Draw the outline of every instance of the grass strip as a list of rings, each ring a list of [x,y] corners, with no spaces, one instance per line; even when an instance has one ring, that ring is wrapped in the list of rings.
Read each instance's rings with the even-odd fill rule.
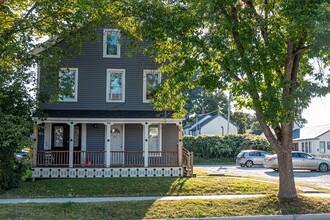
[[[330,199],[318,198],[312,198],[300,196],[299,198],[291,200],[280,200],[275,196],[268,196],[257,198],[221,200],[192,200],[170,201],[152,201],[130,202],[96,203],[74,203],[52,204],[28,204],[0,205],[1,213],[1,219],[152,219],[175,218],[190,218],[213,217],[219,217],[257,215],[277,215],[300,214],[330,213]]]
[[[48,197],[52,198],[57,197],[97,197],[120,196],[155,196],[178,195],[212,195],[235,194],[276,194],[278,191],[278,185],[270,183],[266,183],[248,179],[241,178],[221,177],[213,178],[209,177],[193,178],[170,178],[161,177],[157,178],[115,178],[99,179],[95,178],[91,179],[48,179],[22,183],[19,188],[0,193],[0,198],[37,198]]]

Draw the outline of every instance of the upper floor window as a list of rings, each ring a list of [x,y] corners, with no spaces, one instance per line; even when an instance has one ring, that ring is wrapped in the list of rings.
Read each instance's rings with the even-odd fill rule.
[[[107,69],[107,102],[124,102],[125,100],[125,70],[123,69]]]
[[[60,86],[61,90],[60,95],[60,101],[67,102],[76,102],[77,100],[78,86],[78,69],[76,68],[62,68],[59,74],[60,82]]]
[[[116,29],[104,29],[103,34],[103,57],[108,58],[120,58],[120,46],[119,41],[120,35],[120,31]]]
[[[152,99],[155,87],[159,85],[161,82],[161,72],[158,70],[144,70],[143,83],[143,101],[144,103],[148,103],[151,102],[151,98]]]

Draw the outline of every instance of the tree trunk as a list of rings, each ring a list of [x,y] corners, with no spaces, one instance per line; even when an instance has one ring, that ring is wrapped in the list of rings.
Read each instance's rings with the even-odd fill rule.
[[[296,198],[297,194],[295,186],[294,175],[292,167],[292,135],[293,123],[286,124],[282,124],[282,126],[279,126],[274,129],[276,137],[276,139],[274,135],[271,131],[270,128],[263,123],[260,124],[263,130],[267,139],[275,151],[278,157],[279,179],[279,189],[278,198]]]
[[[278,197],[281,198],[296,198],[297,194],[295,186],[294,175],[292,167],[292,156],[291,151],[292,153],[291,145],[289,146],[285,146],[284,149],[280,147],[277,148],[278,161],[279,169],[279,190]]]

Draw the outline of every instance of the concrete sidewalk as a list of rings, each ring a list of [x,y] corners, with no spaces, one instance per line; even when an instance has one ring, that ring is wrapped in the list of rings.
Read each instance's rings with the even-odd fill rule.
[[[251,195],[221,195],[199,196],[156,196],[134,197],[100,197],[78,198],[33,198],[11,199],[0,199],[0,204],[6,204],[29,203],[64,203],[68,202],[83,203],[87,203],[94,202],[92,203],[103,202],[108,202],[131,201],[140,201],[165,200],[169,201],[170,200],[176,200],[199,199],[204,199],[208,200],[215,199],[231,199],[248,198],[266,196],[268,196],[264,194],[255,194]]]
[[[64,203],[68,202],[81,203],[89,203],[108,202],[131,201],[137,201],[166,200],[176,200],[199,199],[212,200],[219,199],[236,199],[245,198],[260,197],[267,196],[267,194],[251,194],[247,195],[222,195],[192,196],[155,196],[133,197],[94,197],[72,198],[31,198],[9,199],[0,199],[0,204],[7,204],[30,203]],[[299,195],[314,197],[319,197],[330,198],[330,193],[302,193]]]

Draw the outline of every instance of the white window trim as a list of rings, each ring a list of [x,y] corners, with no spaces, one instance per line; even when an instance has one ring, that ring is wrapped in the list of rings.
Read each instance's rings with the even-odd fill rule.
[[[146,96],[147,90],[147,85],[146,81],[147,79],[146,75],[151,72],[157,72],[158,76],[159,74],[158,81],[159,85],[161,82],[161,71],[159,70],[143,70],[143,103],[151,103],[151,101],[149,98],[148,100]]]
[[[125,69],[107,69],[106,74],[107,74],[106,91],[106,102],[121,102],[121,103],[125,102],[125,88],[126,90],[125,81]],[[122,72],[122,100],[111,100],[109,99],[110,87],[110,76],[111,72],[120,72],[118,71]]]
[[[107,37],[106,33],[112,31],[118,32],[118,40],[120,37],[120,30],[116,29],[103,29],[103,58],[120,58],[121,46],[119,42],[118,43],[117,51],[117,55],[109,55],[106,53]]]
[[[61,99],[62,94],[61,96],[60,94],[59,101],[60,102],[77,102],[78,98],[78,68],[62,68],[60,69],[59,78],[60,76],[59,80],[60,84],[62,82],[61,78],[63,74],[63,72],[66,72],[67,70],[71,71],[75,71],[75,95],[73,99]]]

